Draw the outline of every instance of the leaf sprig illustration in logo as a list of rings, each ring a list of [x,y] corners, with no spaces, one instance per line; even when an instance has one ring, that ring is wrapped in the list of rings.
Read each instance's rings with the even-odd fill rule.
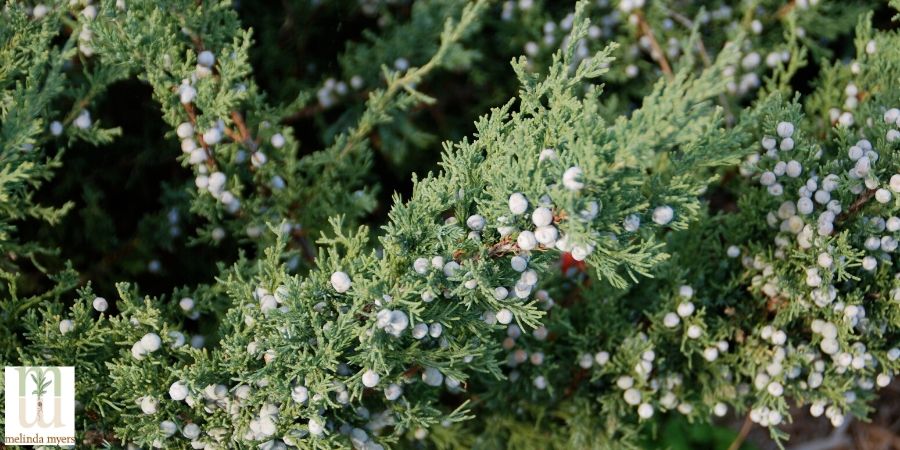
[[[37,387],[32,393],[37,396],[42,397],[47,391],[47,387],[53,382],[47,378],[44,371],[39,371],[37,374],[33,373],[31,375],[32,380],[34,381]]]

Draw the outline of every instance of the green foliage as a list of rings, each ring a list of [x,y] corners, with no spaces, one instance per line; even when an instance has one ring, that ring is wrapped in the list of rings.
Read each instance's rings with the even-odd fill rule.
[[[620,448],[726,446],[735,436],[708,423],[730,411],[748,415],[781,443],[790,400],[828,417],[834,425],[869,414],[868,403],[900,368],[900,281],[893,266],[900,232],[900,109],[900,35],[880,19],[887,7],[876,1],[839,5],[815,2],[577,2],[471,2],[458,0],[285,2],[285,17],[261,6],[218,1],[9,3],[0,14],[0,225],[0,359],[4,364],[76,366],[79,443],[88,448]],[[149,107],[118,98],[121,89],[153,100]],[[388,182],[415,169],[411,185]],[[137,126],[120,117],[138,109]],[[307,53],[293,60],[284,49]]]

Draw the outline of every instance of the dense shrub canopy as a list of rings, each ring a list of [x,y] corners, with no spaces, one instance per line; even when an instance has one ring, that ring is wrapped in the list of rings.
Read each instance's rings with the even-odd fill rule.
[[[900,36],[895,29],[896,1],[621,1],[295,0],[276,7],[258,2],[89,0],[31,2],[8,0],[0,14],[0,360],[5,365],[75,365],[79,448],[616,448],[648,446],[664,417],[680,416],[700,424],[728,414],[746,415],[780,441],[794,403],[840,427],[850,416],[866,417],[872,401],[900,368],[900,277],[894,267],[900,233]]]

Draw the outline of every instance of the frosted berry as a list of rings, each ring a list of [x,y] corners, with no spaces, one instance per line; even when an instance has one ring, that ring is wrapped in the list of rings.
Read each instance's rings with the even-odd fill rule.
[[[661,225],[666,225],[671,222],[674,216],[674,212],[672,208],[666,205],[655,208],[652,214],[652,219],[656,224]]]
[[[513,214],[518,215],[522,214],[527,210],[528,206],[528,202],[524,195],[520,193],[514,193],[509,197],[508,204],[510,210]]]
[[[372,388],[378,385],[380,378],[379,374],[370,369],[364,372],[362,376],[362,382],[365,387]]]
[[[348,291],[351,287],[352,283],[348,274],[342,271],[338,271],[333,273],[330,277],[330,282],[334,290],[340,293],[344,293]]]
[[[102,297],[97,297],[93,300],[92,305],[95,310],[99,312],[105,312],[108,308],[108,303],[106,299]]]

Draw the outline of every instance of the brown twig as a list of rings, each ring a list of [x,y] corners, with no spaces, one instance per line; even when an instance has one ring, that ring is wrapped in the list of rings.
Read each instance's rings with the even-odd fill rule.
[[[224,133],[235,142],[241,142],[241,137],[235,131],[231,129],[226,127],[224,130]]]
[[[698,34],[697,45],[697,49],[705,68],[711,67],[712,61],[701,37]],[[732,112],[727,99],[723,93],[718,94],[719,103],[725,111],[726,117],[726,122],[730,124],[734,124],[734,116]],[[667,10],[667,13],[674,19],[689,29],[693,29],[694,22],[676,11]]]
[[[835,222],[839,225],[848,219],[860,210],[870,200],[874,197],[876,190],[872,189],[867,190],[854,201],[849,208],[838,216]]]
[[[240,140],[248,149],[252,151],[256,151],[257,145],[248,129],[242,116],[238,111],[232,111],[231,114],[232,119],[237,126],[240,133]]]
[[[692,29],[694,25],[692,20],[681,14],[676,11],[666,9],[667,14],[687,28]],[[701,58],[704,62],[704,66],[709,67],[711,64],[711,60],[702,41],[702,39],[698,39],[698,49],[700,53]]]
[[[422,366],[415,365],[404,371],[401,375],[402,377],[409,378],[413,376],[417,373],[422,370]]]
[[[749,413],[744,421],[742,426],[737,436],[733,442],[729,445],[728,450],[738,450],[746,439],[752,427],[753,423],[750,418]]]
[[[490,257],[500,256],[509,253],[514,252],[516,248],[516,244],[508,236],[503,238],[499,241],[489,248],[488,253]]]
[[[793,11],[796,6],[796,4],[793,0],[784,5],[776,12],[776,16],[779,20],[782,19]]]
[[[635,13],[638,22],[638,26],[640,33],[648,37],[650,41],[651,51],[651,58],[657,60],[664,75],[670,80],[673,78],[673,73],[670,65],[669,64],[661,47],[656,39],[652,29],[644,17],[641,11]]]
[[[208,145],[199,131],[197,125],[197,117],[192,104],[188,103],[189,104],[182,104],[188,115],[191,124],[195,132],[195,136],[207,155],[207,159],[206,163],[208,168],[211,170],[216,170],[216,163]]]

